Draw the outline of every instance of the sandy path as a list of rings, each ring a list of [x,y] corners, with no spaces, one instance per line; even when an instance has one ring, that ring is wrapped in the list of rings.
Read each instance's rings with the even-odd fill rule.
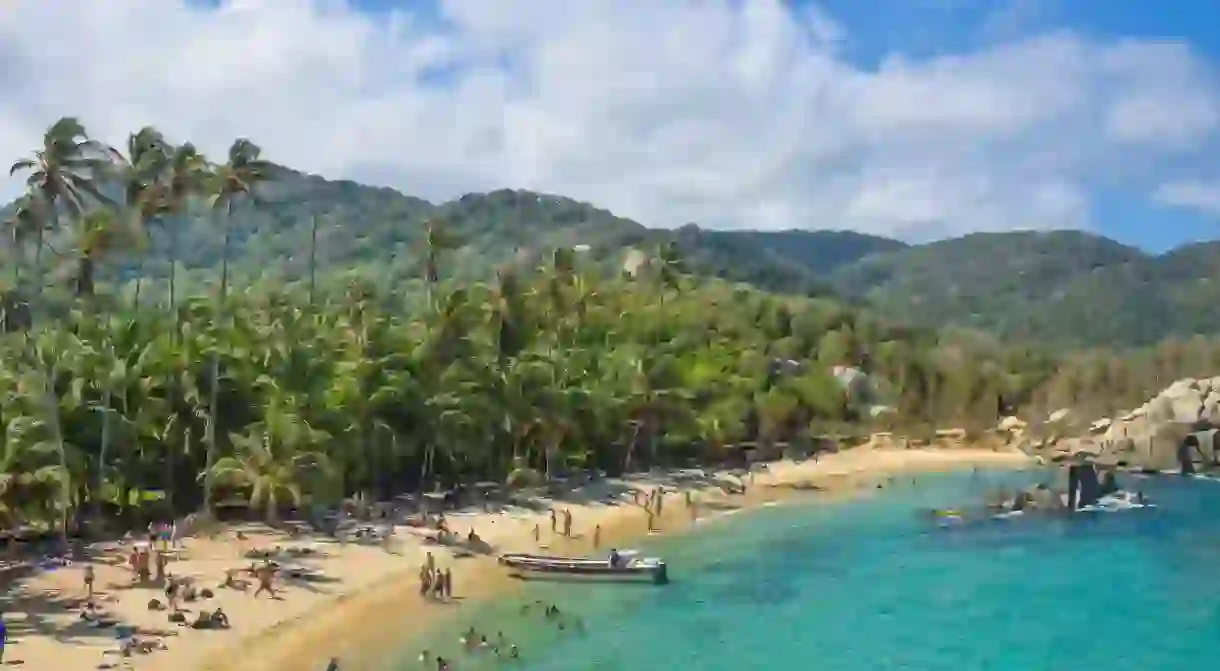
[[[5,607],[10,642],[4,660],[21,660],[25,668],[71,671],[99,668],[100,664],[151,671],[231,671],[300,671],[323,667],[329,655],[340,655],[345,669],[373,669],[385,650],[401,647],[405,636],[442,618],[455,616],[519,584],[507,578],[491,556],[455,558],[449,549],[427,545],[405,527],[397,527],[393,553],[379,546],[293,541],[267,533],[248,532],[246,541],[234,540],[232,532],[217,540],[189,539],[181,558],[168,566],[170,574],[195,578],[200,586],[217,587],[226,569],[250,565],[240,555],[251,547],[310,545],[326,556],[303,562],[323,570],[330,579],[322,585],[287,584],[278,600],[220,588],[214,598],[188,607],[224,608],[235,628],[228,631],[197,631],[168,624],[164,613],[146,610],[148,599],[164,596],[158,587],[132,587],[130,574],[121,560],[122,547],[109,549],[95,564],[102,606],[125,623],[168,631],[165,650],[124,660],[106,651],[116,649],[113,633],[79,626],[75,604],[84,596],[81,567],[73,566],[42,573],[24,582]],[[646,512],[629,501],[633,489],[649,491],[661,484],[669,494],[660,524],[665,533],[678,533],[690,524],[690,514],[681,503],[686,490],[708,509],[742,508],[795,496],[847,495],[894,473],[938,471],[964,467],[1018,467],[1032,463],[1023,453],[972,449],[900,450],[857,448],[812,461],[775,463],[750,478],[745,495],[725,493],[715,482],[738,482],[725,474],[665,473],[606,483],[628,502],[611,506],[599,501],[556,504],[571,511],[574,521],[572,540],[550,533],[549,511],[518,510],[448,515],[451,529],[463,534],[471,528],[500,551],[539,549],[532,536],[535,525],[541,528],[541,544],[558,553],[583,554],[592,553],[592,529],[600,525],[603,548],[647,533]],[[428,551],[433,553],[440,567],[452,567],[457,601],[444,605],[420,599],[416,575]],[[608,491],[586,492],[596,499]]]

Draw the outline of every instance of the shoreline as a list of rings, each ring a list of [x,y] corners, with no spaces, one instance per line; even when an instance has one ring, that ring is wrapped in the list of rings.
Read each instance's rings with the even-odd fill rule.
[[[744,480],[728,472],[673,469],[592,484],[537,509],[511,508],[495,511],[462,511],[445,514],[451,529],[461,535],[473,529],[497,551],[488,555],[456,557],[453,548],[426,544],[417,530],[397,525],[393,546],[339,542],[311,537],[291,538],[256,524],[235,527],[215,538],[191,538],[168,565],[168,573],[216,590],[212,598],[183,605],[189,619],[196,610],[223,607],[233,626],[227,631],[200,631],[167,625],[166,613],[147,609],[148,600],[162,596],[161,583],[134,584],[124,561],[130,542],[93,547],[90,561],[41,572],[21,581],[3,600],[9,638],[4,661],[20,661],[29,668],[94,669],[101,663],[144,671],[298,671],[324,668],[331,656],[339,657],[343,671],[384,671],[386,660],[436,627],[467,616],[490,601],[520,590],[523,582],[509,578],[494,558],[497,552],[522,551],[577,555],[600,554],[648,536],[646,512],[632,501],[633,494],[662,487],[665,494],[664,514],[657,519],[662,535],[683,534],[735,513],[782,501],[837,501],[870,493],[872,486],[900,473],[927,473],[971,468],[1036,468],[1036,460],[1019,451],[978,448],[891,449],[862,446],[800,462],[776,461],[744,477],[745,494],[728,492]],[[241,556],[249,549],[311,546],[316,554],[301,563],[326,573],[321,582],[283,581],[275,600],[218,586],[227,570],[251,564]],[[98,589],[95,600],[119,622],[138,627],[166,645],[165,649],[120,659],[113,631],[92,629],[76,617],[85,595],[82,581],[86,565],[96,569]],[[419,598],[418,571],[430,552],[440,567],[453,569],[455,600],[446,604]],[[573,518],[572,538],[551,533],[550,508],[571,510]],[[688,491],[702,514],[694,520],[683,503]],[[600,547],[595,550],[589,536],[600,526]],[[534,542],[535,524],[540,530],[540,542]]]
[[[418,563],[411,565],[366,590],[346,593],[329,604],[325,612],[310,612],[307,619],[290,620],[238,642],[234,650],[208,656],[194,671],[223,671],[240,659],[242,668],[275,671],[322,668],[331,655],[339,656],[345,670],[384,671],[379,665],[433,627],[455,620],[486,602],[522,589],[524,583],[508,578],[492,556],[461,560],[457,593],[462,600],[454,606],[421,601],[417,592]],[[776,462],[747,480],[745,495],[727,495],[709,485],[667,489],[663,515],[658,519],[661,535],[687,533],[734,514],[782,501],[839,501],[870,493],[872,485],[899,473],[931,473],[969,468],[1020,468],[1036,466],[1034,459],[1019,451],[972,448],[891,449],[860,447],[824,456],[820,461]],[[648,536],[646,513],[632,503],[615,506],[591,506],[557,505],[572,509],[578,525],[582,518],[595,520],[601,527],[602,549]],[[528,533],[505,544],[514,549],[547,549],[559,553],[587,554],[593,550],[582,534],[570,539],[556,538],[537,547]],[[715,510],[692,520],[681,502],[686,491],[691,491],[704,506],[719,501]],[[627,481],[633,489],[647,490],[656,485],[647,474]],[[535,516],[547,535],[550,521],[545,512]]]

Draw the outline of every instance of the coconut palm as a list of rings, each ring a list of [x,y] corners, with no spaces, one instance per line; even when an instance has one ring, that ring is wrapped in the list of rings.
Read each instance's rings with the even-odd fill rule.
[[[19,160],[10,166],[10,176],[27,172],[26,187],[30,202],[46,224],[36,227],[37,244],[40,251],[45,230],[59,228],[59,213],[63,213],[73,220],[82,218],[91,202],[112,205],[112,200],[101,192],[99,181],[109,175],[114,165],[115,152],[104,144],[89,139],[84,127],[75,117],[63,117],[44,133],[42,146],[29,158]],[[36,292],[40,295],[43,283],[41,264],[35,263],[38,274]]]
[[[214,178],[206,159],[190,142],[172,148],[165,176],[164,207],[156,221],[165,230],[168,239],[169,287],[169,305],[171,313],[177,314],[177,286],[178,230],[181,226],[193,200],[206,194],[210,183]]]
[[[212,211],[222,215],[223,239],[221,275],[218,296],[221,305],[227,296],[232,234],[232,210],[234,205],[243,199],[255,197],[257,187],[274,178],[275,165],[261,158],[261,147],[244,138],[235,141],[229,149],[227,162],[216,167],[211,179],[210,191]]]
[[[249,426],[244,433],[231,435],[236,454],[217,460],[212,467],[212,476],[218,484],[247,489],[249,498],[248,503],[252,509],[263,508],[267,521],[276,521],[279,509],[286,503],[299,507],[304,499],[303,489],[309,476],[329,477],[331,470],[328,458],[318,448],[329,436],[307,424],[293,406],[293,400],[273,385],[272,395],[264,418]]]
[[[229,147],[228,162],[215,168],[210,180],[211,200],[211,211],[216,214],[222,214],[223,238],[221,277],[217,293],[215,318],[221,319],[228,293],[229,265],[232,232],[232,208],[239,199],[253,197],[256,189],[260,184],[272,178],[274,165],[260,158],[262,149],[247,139],[238,139]],[[219,420],[219,393],[221,378],[220,353],[214,350],[211,356],[210,409],[207,436],[207,460],[205,468],[205,509],[210,511],[212,500],[210,480],[217,453],[217,424]]]
[[[140,225],[132,220],[125,220],[117,210],[107,208],[93,210],[74,221],[72,225],[75,259],[75,268],[72,275],[73,292],[79,299],[93,296],[95,292],[95,276],[99,263],[106,257],[115,252],[135,245],[140,235],[138,231],[129,227]],[[136,305],[138,308],[138,292]]]
[[[161,133],[150,125],[128,136],[126,155],[115,153],[115,164],[112,171],[123,192],[122,216],[133,231],[130,242],[134,246],[143,246],[147,242],[149,224],[165,210],[165,186],[162,180],[168,165],[168,145]],[[133,303],[138,311],[144,276],[144,257],[142,253],[138,265]]]

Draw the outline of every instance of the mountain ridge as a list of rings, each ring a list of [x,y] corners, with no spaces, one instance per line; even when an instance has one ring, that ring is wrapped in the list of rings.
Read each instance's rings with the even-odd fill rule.
[[[599,206],[560,195],[508,189],[470,193],[436,204],[386,186],[373,186],[285,169],[275,182],[263,186],[259,202],[239,204],[234,213],[234,274],[239,279],[296,281],[308,275],[312,229],[317,220],[317,268],[348,270],[387,282],[409,281],[420,276],[422,233],[426,221],[440,221],[465,243],[447,256],[445,275],[461,279],[482,279],[507,264],[540,259],[550,247],[588,245],[591,259],[613,269],[628,248],[648,250],[674,240],[694,272],[752,284],[781,293],[836,296],[853,303],[870,305],[886,316],[916,326],[949,326],[986,331],[1005,338],[1071,346],[1141,346],[1167,338],[1220,332],[1220,284],[1220,242],[1195,242],[1154,254],[1089,231],[1067,230],[977,233],[918,244],[847,230],[714,230],[691,224],[674,229],[651,228]],[[152,230],[149,254],[142,264],[126,263],[121,275],[130,281],[138,269],[153,278],[166,276],[168,258],[178,258],[183,282],[207,282],[219,265],[221,241],[203,215],[190,222],[164,222]],[[178,226],[171,237],[164,228]]]

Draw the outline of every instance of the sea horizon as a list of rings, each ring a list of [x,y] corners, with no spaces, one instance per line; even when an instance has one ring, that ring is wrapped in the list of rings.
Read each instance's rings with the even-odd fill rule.
[[[447,657],[453,670],[515,668],[533,671],[611,671],[647,668],[710,671],[751,668],[794,668],[808,661],[835,671],[894,668],[934,671],[969,668],[1021,671],[1070,665],[1076,671],[1128,669],[1196,669],[1220,652],[1220,644],[1206,624],[1218,620],[1214,591],[1205,590],[1208,563],[1220,558],[1220,537],[1205,512],[1220,505],[1220,483],[1174,477],[1122,476],[1121,484],[1147,493],[1157,508],[1109,513],[1083,513],[1067,518],[991,520],[945,529],[920,512],[929,508],[978,506],[988,491],[1057,480],[1055,471],[988,471],[896,477],[889,486],[857,500],[795,502],[718,517],[678,534],[649,536],[632,545],[667,559],[673,582],[668,586],[529,582],[513,592],[425,628],[386,657],[382,671],[436,668],[418,661],[421,650]],[[494,642],[501,635],[521,652],[517,661],[463,651],[458,637],[471,626]],[[562,618],[543,618],[543,605],[558,606]]]

